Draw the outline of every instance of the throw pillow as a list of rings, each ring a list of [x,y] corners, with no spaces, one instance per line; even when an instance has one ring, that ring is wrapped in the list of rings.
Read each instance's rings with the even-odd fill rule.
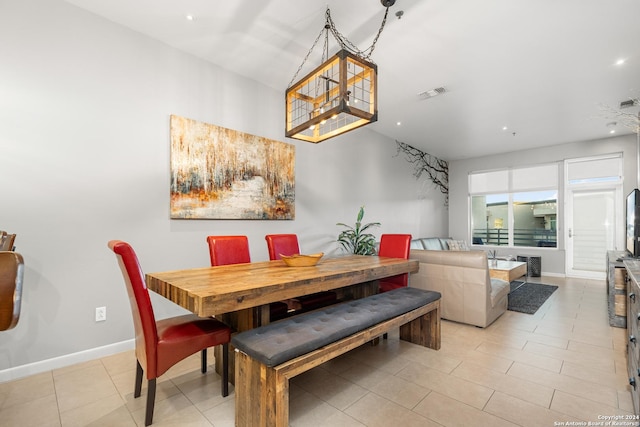
[[[468,245],[467,245],[466,241],[460,240],[452,240],[448,242],[449,248],[449,250],[454,251],[468,251],[469,249]]]

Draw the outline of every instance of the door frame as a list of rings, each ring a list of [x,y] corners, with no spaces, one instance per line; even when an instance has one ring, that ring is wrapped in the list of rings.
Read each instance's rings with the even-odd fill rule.
[[[563,191],[565,212],[563,216],[565,226],[563,231],[565,254],[565,277],[578,277],[606,279],[606,261],[602,263],[602,272],[589,272],[573,269],[574,240],[569,237],[569,229],[573,230],[573,196],[575,192],[602,191],[614,191],[613,245],[613,249],[619,249],[619,245],[624,245],[625,239],[625,233],[623,183],[623,152],[614,153],[578,158],[564,159],[564,187]]]
[[[624,223],[623,186],[621,182],[616,183],[612,182],[606,182],[602,183],[594,183],[567,185],[565,197],[565,203],[566,207],[565,212],[565,273],[566,277],[597,279],[606,279],[606,266],[604,260],[602,266],[602,272],[597,272],[573,269],[573,259],[574,249],[573,245],[574,239],[568,236],[573,229],[573,197],[575,193],[584,193],[602,191],[613,191],[614,195],[614,218],[611,218],[613,225],[613,247],[609,250],[616,250],[624,239]]]

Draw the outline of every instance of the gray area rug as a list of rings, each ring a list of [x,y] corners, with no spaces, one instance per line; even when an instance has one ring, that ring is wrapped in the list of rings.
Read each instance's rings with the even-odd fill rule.
[[[557,290],[558,286],[544,284],[523,282],[519,281],[513,281],[510,285],[511,289],[508,298],[508,310],[529,314],[534,314],[551,295]]]

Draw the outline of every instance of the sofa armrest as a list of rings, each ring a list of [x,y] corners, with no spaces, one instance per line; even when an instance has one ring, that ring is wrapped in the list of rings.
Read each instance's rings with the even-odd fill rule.
[[[436,291],[442,293],[442,318],[483,327],[488,325],[506,310],[506,295],[503,290],[495,291],[493,302],[491,297],[492,289],[486,251],[448,251],[426,250],[411,250],[410,258],[420,261],[420,268],[418,272],[410,276],[410,286],[422,289]]]

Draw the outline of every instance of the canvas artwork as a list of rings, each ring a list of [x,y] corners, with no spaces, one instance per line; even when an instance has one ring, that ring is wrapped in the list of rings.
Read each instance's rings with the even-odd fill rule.
[[[173,115],[170,124],[171,156],[171,219],[240,219],[289,220],[295,218],[295,146],[285,143]]]

